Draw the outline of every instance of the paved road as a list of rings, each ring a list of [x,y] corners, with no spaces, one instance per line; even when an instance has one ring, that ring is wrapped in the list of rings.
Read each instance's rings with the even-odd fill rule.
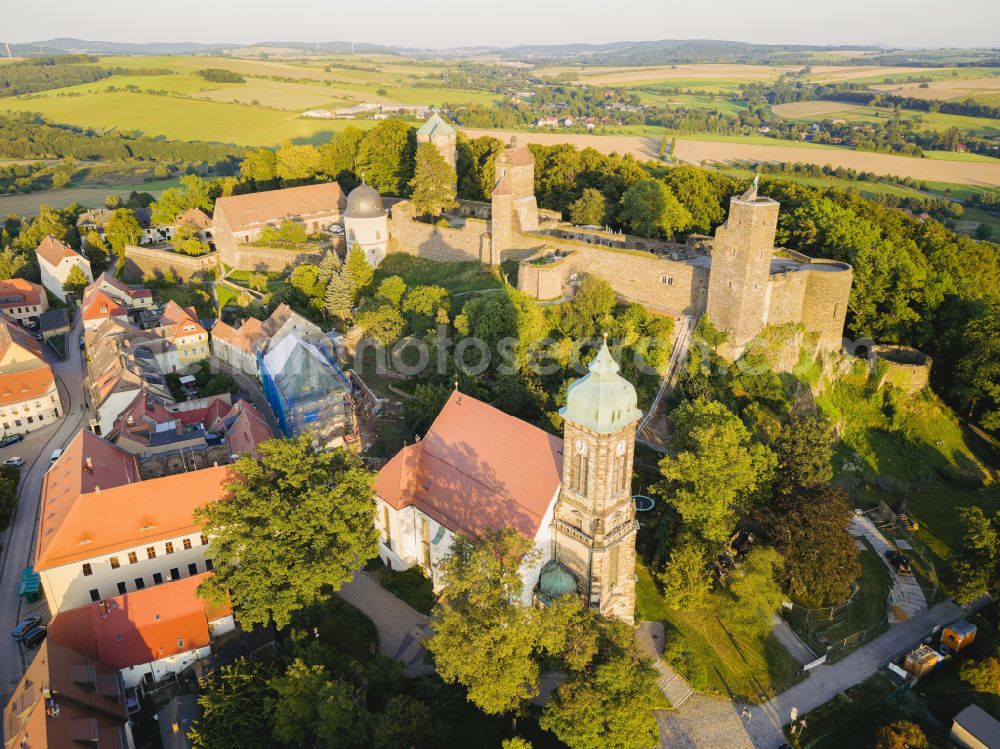
[[[37,610],[48,619],[47,607],[42,603],[24,607],[16,595],[22,569],[30,563],[33,553],[42,477],[49,466],[51,451],[58,447],[64,447],[81,428],[87,415],[80,409],[84,400],[82,355],[79,345],[81,326],[79,319],[67,339],[67,360],[52,363],[64,408],[64,415],[57,425],[39,430],[23,442],[4,450],[3,458],[18,454],[27,461],[23,469],[18,504],[10,527],[0,538],[4,546],[0,561],[0,704],[5,704],[24,671],[26,653],[8,636],[20,618]]]

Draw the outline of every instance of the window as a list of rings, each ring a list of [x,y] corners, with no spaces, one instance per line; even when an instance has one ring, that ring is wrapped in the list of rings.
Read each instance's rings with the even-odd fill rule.
[[[163,577],[161,573],[153,573],[153,579],[154,585],[159,585],[163,583]]]
[[[421,532],[422,538],[422,547],[423,565],[426,570],[430,571],[431,559],[430,526],[428,519],[424,516],[421,520],[422,526]]]
[[[27,418],[28,423],[30,424],[34,423],[34,421],[33,417],[29,415]]]
[[[165,543],[165,553],[168,554],[172,554],[174,551],[173,543],[169,541]]]
[[[156,559],[156,554],[155,547],[151,546],[146,548],[146,551],[148,559]]]
[[[618,581],[619,553],[619,545],[615,545],[611,549],[608,555],[608,568],[606,576],[608,588],[613,588],[617,585]]]
[[[184,639],[182,638],[178,638],[178,648],[180,648],[184,647]]]
[[[183,541],[183,549],[188,550],[192,548],[192,543],[190,539],[186,537]]]
[[[571,464],[570,489],[583,496],[587,496],[587,487],[588,457],[584,454],[578,452],[573,456]]]
[[[198,572],[197,567],[197,563],[193,563],[188,564],[188,569],[189,575],[196,575]]]
[[[206,558],[205,560],[205,564],[206,570],[210,571],[214,569],[214,563],[212,559],[210,558]]]
[[[117,569],[120,567],[120,563],[118,557],[111,557],[109,561],[110,561],[110,565],[112,569]]]
[[[392,549],[391,541],[390,518],[389,510],[387,505],[383,505],[382,530],[383,543],[387,548]]]
[[[207,545],[209,542],[208,538],[206,534],[202,533],[201,535],[200,533],[200,542],[202,546]]]
[[[92,589],[89,591],[90,597],[92,602],[96,602],[100,600],[100,596],[99,589]]]
[[[92,567],[90,563],[84,563],[82,566],[83,576],[92,576]]]
[[[614,460],[612,479],[612,491],[619,492],[624,491],[626,482],[625,460],[624,456],[618,456]]]
[[[117,588],[119,595],[124,595],[127,591],[126,582],[117,582]]]
[[[145,588],[144,578],[140,577],[139,578],[135,578],[134,583],[135,581],[136,590],[141,590]]]
[[[138,562],[137,553],[135,552],[128,552],[128,560],[130,564],[134,564]]]
[[[179,568],[170,568],[170,580],[173,581],[180,579]]]
[[[674,277],[666,275],[662,275],[660,278],[660,283],[666,285],[673,285]]]

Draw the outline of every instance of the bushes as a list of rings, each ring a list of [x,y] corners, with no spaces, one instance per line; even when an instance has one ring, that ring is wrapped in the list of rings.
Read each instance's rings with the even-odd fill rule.
[[[431,581],[419,566],[415,566],[406,570],[397,572],[388,570],[381,575],[380,580],[383,587],[421,613],[428,614],[434,602],[435,598]]]
[[[7,529],[17,503],[17,487],[20,475],[20,468],[13,466],[0,466],[0,530]]]

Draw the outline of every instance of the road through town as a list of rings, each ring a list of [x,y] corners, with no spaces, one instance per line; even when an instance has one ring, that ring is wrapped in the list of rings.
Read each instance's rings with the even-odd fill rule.
[[[44,603],[25,606],[17,597],[21,571],[30,563],[33,554],[42,479],[50,464],[50,454],[56,448],[65,447],[85,422],[83,355],[80,349],[81,323],[79,317],[67,339],[67,360],[52,363],[65,413],[56,425],[32,434],[23,442],[3,450],[2,458],[18,455],[27,460],[22,472],[18,503],[11,525],[0,537],[4,549],[0,553],[0,704],[5,704],[22,674],[28,654],[8,635],[20,619],[40,608],[48,617]]]

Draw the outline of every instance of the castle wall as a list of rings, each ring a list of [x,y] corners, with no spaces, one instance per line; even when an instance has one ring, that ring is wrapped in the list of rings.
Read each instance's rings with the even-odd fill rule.
[[[213,252],[197,257],[144,246],[126,245],[123,275],[128,281],[141,282],[144,277],[151,276],[161,277],[169,274],[182,281],[188,281],[195,275],[218,269],[220,252]]]
[[[490,264],[490,236],[487,221],[471,218],[467,219],[461,228],[439,227],[413,220],[411,204],[402,201],[393,207],[388,226],[393,250],[437,261],[477,261]]]
[[[813,332],[819,335],[819,349],[828,351],[837,349],[842,345],[848,305],[853,279],[853,270],[845,264],[824,260],[812,260],[815,266],[832,265],[840,268],[839,272],[805,270],[799,272],[808,277],[808,284],[801,311],[801,321],[809,332]]]
[[[319,262],[327,248],[301,251],[288,249],[262,247],[246,245],[237,245],[221,259],[234,270],[249,271],[278,272],[303,262]],[[342,238],[337,244],[343,245]]]

